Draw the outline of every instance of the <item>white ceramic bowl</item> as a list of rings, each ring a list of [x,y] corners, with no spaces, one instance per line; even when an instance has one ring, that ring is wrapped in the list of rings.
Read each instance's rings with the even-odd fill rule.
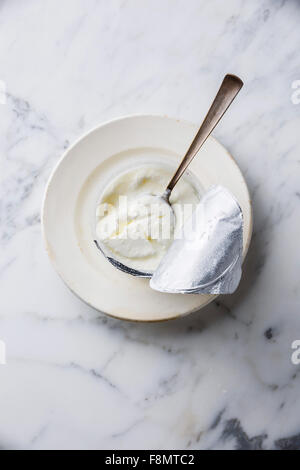
[[[163,161],[176,167],[187,149],[198,129],[196,125],[187,122],[160,116],[138,115],[114,120],[99,126],[78,140],[62,157],[51,175],[46,189],[42,214],[42,223],[47,252],[57,271],[71,290],[87,303],[98,310],[107,314],[124,320],[145,321],[160,321],[178,317],[202,308],[216,297],[212,295],[186,295],[161,293],[150,289],[148,280],[132,277],[116,269],[103,257],[94,244],[94,220],[96,203],[102,190],[116,174],[128,168],[142,163],[159,162]],[[189,170],[199,181],[204,190],[215,184],[220,184],[228,188],[238,200],[244,214],[244,237],[243,256],[247,254],[252,232],[252,210],[247,185],[235,161],[222,145],[211,136],[191,164]]]

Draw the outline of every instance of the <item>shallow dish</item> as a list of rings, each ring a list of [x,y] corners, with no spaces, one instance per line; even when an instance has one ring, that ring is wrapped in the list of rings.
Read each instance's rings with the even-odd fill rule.
[[[217,296],[211,295],[188,295],[159,293],[151,289],[147,279],[135,278],[119,271],[111,265],[98,250],[94,243],[94,220],[96,203],[103,189],[116,174],[127,169],[143,163],[164,163],[176,167],[196,133],[198,127],[190,123],[160,116],[140,115],[117,119],[101,125],[78,140],[62,157],[51,175],[46,189],[42,213],[42,225],[47,251],[57,271],[70,289],[84,301],[101,312],[124,320],[143,321],[160,321],[178,317],[199,309],[206,305]],[[252,232],[252,210],[247,185],[236,163],[224,147],[211,136],[204,145],[189,167],[189,171],[199,182],[199,187],[205,190],[214,184],[220,184],[228,188],[238,200],[244,214],[243,257],[247,254]]]

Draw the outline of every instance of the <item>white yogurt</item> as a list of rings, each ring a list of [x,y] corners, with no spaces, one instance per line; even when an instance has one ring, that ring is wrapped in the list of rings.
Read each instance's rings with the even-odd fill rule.
[[[162,195],[173,173],[173,169],[163,166],[155,166],[145,165],[121,174],[113,180],[103,192],[96,210],[96,233],[98,238],[105,246],[114,258],[132,268],[144,271],[154,271],[180,229],[185,218],[190,215],[192,208],[199,200],[199,195],[189,176],[182,177],[171,194],[170,202],[172,207],[157,196]]]

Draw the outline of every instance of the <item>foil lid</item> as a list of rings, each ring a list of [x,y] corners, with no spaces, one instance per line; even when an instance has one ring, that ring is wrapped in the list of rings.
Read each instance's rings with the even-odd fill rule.
[[[152,276],[150,283],[151,288],[163,292],[189,294],[229,294],[234,292],[238,286],[241,276],[243,237],[243,218],[242,211],[237,201],[229,191],[221,186],[214,186],[205,193],[193,214],[182,229],[178,238],[174,241]]]

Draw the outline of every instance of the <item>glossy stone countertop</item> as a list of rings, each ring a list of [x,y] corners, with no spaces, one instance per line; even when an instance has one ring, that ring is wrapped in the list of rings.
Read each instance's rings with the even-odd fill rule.
[[[51,449],[273,449],[300,448],[300,368],[291,361],[293,340],[300,339],[300,152],[300,91],[299,51],[300,33],[300,5],[299,1],[263,0],[210,0],[111,0],[44,0],[10,1],[0,0],[0,221],[0,340],[6,343],[6,365],[0,365],[0,448]],[[52,169],[64,150],[83,133],[101,122],[123,115],[137,113],[164,114],[200,123],[223,76],[227,71],[243,77],[245,85],[236,104],[214,133],[236,158],[247,180],[253,201],[254,233],[241,284],[236,294],[221,297],[202,311],[179,320],[156,324],[134,324],[111,319],[88,307],[71,293],[56,274],[45,252],[41,235],[40,212],[45,185]]]

